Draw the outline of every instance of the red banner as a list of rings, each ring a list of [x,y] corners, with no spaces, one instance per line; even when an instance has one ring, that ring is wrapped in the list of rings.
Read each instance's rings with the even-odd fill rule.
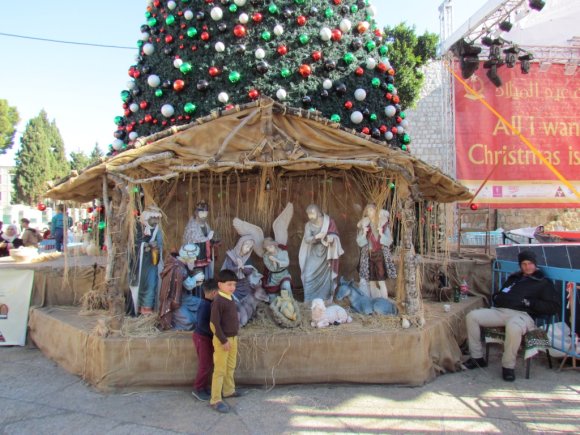
[[[580,200],[573,190],[580,191],[580,82],[577,75],[564,75],[564,65],[554,64],[546,71],[539,71],[539,64],[532,64],[529,74],[522,74],[519,64],[514,68],[501,67],[497,72],[503,83],[501,87],[495,87],[486,76],[487,71],[481,63],[479,70],[465,82],[478,94],[474,96],[459,80],[455,80],[456,146],[457,178],[475,194],[481,188],[473,202],[499,208],[519,208],[530,207],[557,208],[580,207]],[[565,184],[521,138],[520,133],[562,176],[573,188]],[[515,132],[479,101],[480,96],[513,127]],[[458,66],[455,71],[460,75]]]

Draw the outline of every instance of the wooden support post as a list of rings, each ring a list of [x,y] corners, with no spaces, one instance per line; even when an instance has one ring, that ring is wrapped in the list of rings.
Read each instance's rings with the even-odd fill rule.
[[[124,319],[125,309],[124,287],[126,284],[127,267],[126,242],[122,226],[125,221],[127,210],[128,201],[127,186],[124,184],[117,184],[112,194],[112,201],[109,201],[109,197],[108,180],[106,175],[102,176],[103,192],[103,204],[105,208],[106,218],[105,244],[107,251],[107,260],[105,278],[105,283],[109,306],[109,311],[111,318],[109,327],[113,333],[120,331]]]
[[[406,309],[408,317],[413,320],[421,327],[424,322],[422,302],[420,291],[418,287],[417,276],[418,272],[417,259],[413,243],[413,230],[416,226],[416,222],[414,202],[410,197],[404,201],[402,210],[404,234],[403,235],[403,252],[405,288],[405,295]]]

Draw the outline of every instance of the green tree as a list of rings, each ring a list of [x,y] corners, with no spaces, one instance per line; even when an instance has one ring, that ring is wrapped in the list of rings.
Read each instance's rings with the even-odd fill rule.
[[[71,152],[70,157],[70,166],[72,170],[81,171],[90,164],[90,157],[86,155],[83,151],[80,150],[76,152]]]
[[[29,120],[26,126],[23,134],[20,140],[21,144],[20,150],[16,154],[14,175],[13,180],[15,193],[14,202],[28,204],[32,205],[40,200],[43,196],[47,189],[47,183],[51,178],[51,171],[47,169],[47,162],[51,162],[53,158],[51,155],[52,151],[51,147],[53,131],[49,122],[45,111],[41,111],[38,116]]]
[[[398,92],[402,107],[413,107],[417,100],[424,81],[424,75],[420,69],[425,64],[436,57],[436,49],[439,37],[433,33],[426,32],[420,36],[416,36],[415,26],[409,26],[404,23],[400,23],[394,27],[386,27],[384,30],[387,41],[390,41],[389,60],[391,64],[395,69],[397,74]]]
[[[48,129],[49,147],[51,152],[49,161],[50,171],[49,175],[51,180],[62,178],[70,173],[70,165],[67,159],[65,151],[64,142],[61,136],[55,121],[54,120],[49,123]],[[46,117],[46,114],[43,110],[42,112]]]
[[[139,51],[138,61],[129,68],[130,82],[127,89],[122,90],[123,114],[114,119],[118,126],[112,148],[117,152],[131,146],[136,137],[149,135],[175,125],[190,123],[194,119],[218,110],[252,102],[261,96],[268,97],[293,107],[317,110],[325,117],[343,126],[369,135],[394,147],[402,146],[411,140],[405,132],[392,128],[399,126],[405,115],[396,92],[394,72],[385,60],[388,53],[388,44],[374,18],[375,11],[370,0],[277,0],[273,1],[255,0],[189,0],[174,3],[168,8],[166,2],[149,3],[146,14],[147,23],[141,26],[143,37],[138,43]],[[384,1],[374,2],[382,8]]]
[[[7,149],[12,148],[15,134],[16,132],[16,126],[20,120],[18,112],[16,108],[9,105],[7,100],[0,99],[0,154],[5,154]]]
[[[100,161],[100,158],[104,155],[97,142],[95,145],[91,152],[89,156],[89,163],[87,164],[92,164]]]

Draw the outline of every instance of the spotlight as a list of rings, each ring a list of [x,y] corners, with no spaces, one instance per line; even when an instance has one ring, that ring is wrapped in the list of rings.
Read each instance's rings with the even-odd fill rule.
[[[529,3],[529,7],[532,9],[539,11],[541,11],[545,5],[545,1],[541,0],[530,0]]]
[[[468,43],[463,39],[456,42],[451,48],[451,49],[459,58],[462,77],[467,80],[479,67],[479,60],[478,56],[481,51],[481,47]]]
[[[499,28],[504,32],[508,32],[512,29],[513,25],[509,20],[505,20],[499,24]]]
[[[530,62],[532,58],[532,55],[528,53],[519,57],[521,70],[522,74],[529,74],[530,68]]]
[[[489,47],[493,45],[493,38],[492,38],[488,35],[489,36],[485,36],[481,39],[481,43],[485,46]]]
[[[497,65],[493,64],[492,64],[486,74],[490,81],[497,87],[501,87],[502,85],[502,81],[500,77],[498,76],[497,71]]]
[[[516,57],[517,52],[517,48],[513,47],[507,48],[509,49],[504,50],[505,56],[505,63],[508,68],[514,68],[517,62],[517,55]]]

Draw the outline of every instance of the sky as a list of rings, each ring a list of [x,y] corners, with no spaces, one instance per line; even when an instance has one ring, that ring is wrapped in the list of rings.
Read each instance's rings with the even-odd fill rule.
[[[50,120],[54,120],[62,135],[67,153],[81,151],[88,154],[97,142],[102,151],[107,150],[116,129],[114,117],[122,114],[120,95],[129,79],[127,72],[138,52],[136,43],[141,34],[140,27],[145,21],[146,0],[102,0],[98,1],[60,0],[30,0],[19,2],[1,1],[0,33],[39,38],[105,45],[128,48],[104,48],[80,45],[54,43],[0,35],[0,97],[18,109],[21,121],[18,125],[18,135],[12,150],[0,159],[0,164],[10,164],[20,144],[19,137],[30,118],[36,117],[43,108]],[[439,6],[443,0],[374,0],[378,23],[383,26],[404,22],[415,27],[420,34],[427,30],[439,34]],[[455,0],[453,4],[453,29],[459,27],[487,1],[481,0]]]

